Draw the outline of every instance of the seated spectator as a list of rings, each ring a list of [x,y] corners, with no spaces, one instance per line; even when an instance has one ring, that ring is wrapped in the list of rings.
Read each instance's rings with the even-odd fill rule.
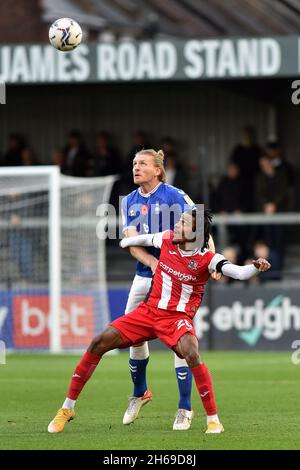
[[[282,151],[278,143],[278,142],[273,141],[267,143],[266,150],[266,155],[271,161],[276,171],[282,171],[286,175],[289,186],[294,186],[294,171],[293,167],[282,155]]]
[[[267,259],[271,263],[272,267],[269,271],[264,273],[260,273],[260,275],[255,278],[257,282],[264,282],[274,280],[281,280],[281,274],[280,270],[281,270],[280,260],[278,254],[274,251],[272,251],[270,247],[266,242],[262,240],[255,241],[253,252],[253,259],[256,259],[261,257]],[[252,260],[249,260],[250,263]]]
[[[239,264],[239,260],[238,251],[234,246],[228,246],[223,249],[222,254],[228,261],[234,264]],[[231,284],[235,280],[226,276],[222,276],[220,280],[218,281],[221,282],[223,284]]]
[[[257,210],[269,215],[285,211],[288,209],[288,185],[287,178],[284,172],[275,170],[271,160],[267,156],[260,159],[260,166],[261,170],[257,177],[256,184],[256,192]],[[282,263],[285,249],[284,239],[285,235],[285,227],[281,225],[266,224],[255,228],[253,232],[253,238],[263,238],[270,247],[271,250],[276,252],[279,258],[280,264]]]
[[[164,159],[164,166],[166,171],[167,179],[167,183],[185,191],[188,195],[189,193],[188,179],[184,169],[177,160],[176,155],[170,154]]]
[[[126,157],[126,164],[130,166],[131,169],[132,167],[132,162],[135,156],[135,154],[141,150],[146,149],[152,148],[152,147],[149,142],[148,138],[145,132],[141,130],[138,130],[134,132],[132,146]]]
[[[56,165],[62,168],[64,163],[65,158],[65,154],[63,149],[61,148],[57,148],[53,153],[51,161],[53,165]]]
[[[137,188],[133,181],[132,171],[133,161],[136,153],[144,149],[149,149],[153,147],[149,142],[148,138],[146,134],[143,130],[138,130],[134,132],[132,146],[125,159],[125,170],[123,179],[124,185],[124,192],[127,193]]]
[[[93,157],[90,159],[89,164],[88,176],[104,176],[122,173],[122,162],[119,151],[113,146],[111,142],[111,138],[110,134],[104,131],[102,131],[97,134],[96,139],[95,151]]]
[[[39,165],[39,163],[35,153],[32,147],[28,145],[22,149],[21,154],[22,165],[27,166]]]
[[[72,176],[82,177],[86,176],[87,168],[87,164],[90,156],[88,151],[85,145],[84,145],[82,136],[80,132],[76,130],[69,132],[67,144],[64,149],[64,160],[61,171],[64,174]]]
[[[163,151],[165,156],[165,160],[167,160],[169,156],[171,156],[177,160],[178,160],[178,156],[177,147],[175,140],[171,137],[168,136],[164,137],[163,137],[161,141],[160,147]]]
[[[244,199],[243,182],[240,176],[240,171],[238,166],[234,163],[230,162],[227,167],[227,174],[222,178],[217,187],[215,194],[215,204],[217,212],[230,213],[239,212],[243,211],[245,206]]]
[[[255,194],[257,203],[257,209],[267,214],[271,214],[278,212],[286,211],[288,207],[287,193],[288,185],[286,174],[283,172],[276,171],[272,162],[268,157],[265,156],[259,160],[260,167],[260,171],[256,179],[256,190]]]
[[[239,174],[239,168],[235,163],[230,162],[227,167],[227,174],[222,178],[212,196],[213,206],[217,212],[223,213],[238,213],[243,212],[246,206],[245,199],[244,183]],[[239,225],[232,225],[228,227],[229,243],[240,246],[241,252],[245,255],[247,248],[249,233],[247,227]]]
[[[255,129],[251,126],[247,125],[242,130],[241,141],[233,150],[230,160],[237,165],[240,171],[240,176],[244,183],[244,194],[249,196],[245,201],[246,205],[246,211],[254,211],[252,194],[254,186],[255,178],[259,170],[259,161],[261,154],[261,148],[256,144]]]
[[[23,136],[19,134],[10,134],[8,139],[8,143],[6,152],[4,153],[3,158],[1,162],[1,166],[22,166],[23,164],[21,153],[25,145],[25,140]]]

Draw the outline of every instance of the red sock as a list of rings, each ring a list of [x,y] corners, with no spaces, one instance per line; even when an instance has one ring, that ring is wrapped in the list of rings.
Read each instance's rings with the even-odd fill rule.
[[[205,364],[201,364],[191,369],[197,388],[204,407],[208,416],[215,415],[217,414],[216,405],[210,374],[208,369]]]
[[[75,370],[71,380],[67,396],[69,399],[76,400],[81,392],[84,386],[89,379],[93,373],[99,362],[101,358],[100,356],[93,354],[89,352],[86,352],[81,359]]]

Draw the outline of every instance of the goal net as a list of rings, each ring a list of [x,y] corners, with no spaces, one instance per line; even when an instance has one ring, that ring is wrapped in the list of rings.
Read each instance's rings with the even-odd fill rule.
[[[6,349],[23,350],[48,350],[54,352],[83,349],[87,346],[91,338],[105,326],[110,319],[106,281],[105,238],[97,236],[96,232],[99,228],[99,218],[96,214],[99,205],[108,203],[112,187],[116,179],[112,176],[100,178],[76,178],[60,175],[58,167],[30,167],[26,168],[0,168],[0,340],[4,341]]]

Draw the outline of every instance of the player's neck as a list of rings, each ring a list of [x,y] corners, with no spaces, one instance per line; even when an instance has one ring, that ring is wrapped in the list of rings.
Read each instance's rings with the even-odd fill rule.
[[[181,250],[184,251],[194,251],[198,249],[199,247],[196,242],[186,242],[178,245]]]
[[[144,194],[148,194],[154,190],[160,183],[160,181],[155,179],[155,180],[141,184],[140,187],[141,193]]]

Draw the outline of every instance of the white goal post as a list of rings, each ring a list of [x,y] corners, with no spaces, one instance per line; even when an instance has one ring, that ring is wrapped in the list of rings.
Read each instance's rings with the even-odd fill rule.
[[[7,342],[8,349],[47,350],[56,353],[66,350],[77,350],[86,346],[87,337],[93,334],[109,321],[109,310],[107,296],[105,252],[105,239],[97,239],[96,230],[99,219],[96,214],[98,205],[108,203],[112,187],[117,178],[113,176],[97,178],[78,178],[61,175],[58,166],[38,166],[34,167],[0,167],[0,260],[1,264],[0,287],[0,309],[6,308],[7,314],[3,321],[0,316],[0,338]]]

